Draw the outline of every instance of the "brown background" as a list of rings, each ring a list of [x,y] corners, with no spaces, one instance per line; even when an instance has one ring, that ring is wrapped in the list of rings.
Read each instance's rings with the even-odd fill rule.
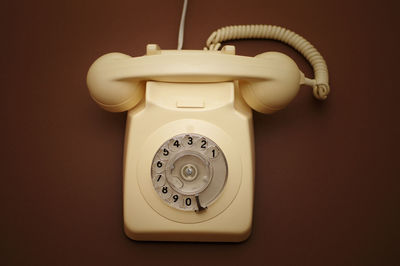
[[[175,49],[182,1],[66,1],[8,1],[1,1],[1,104],[0,265],[184,265],[228,264],[299,265],[399,265],[400,218],[399,213],[399,113],[400,94],[398,77],[399,47],[398,8],[395,1],[209,1],[191,0],[188,7],[184,48],[201,49],[210,33],[220,27],[233,24],[277,24],[291,29],[309,39],[326,58],[330,70],[332,93],[327,101],[322,103],[312,98],[310,89],[305,87],[287,109],[270,116],[254,113],[256,153],[256,186],[253,233],[249,240],[241,244],[136,242],[124,237],[122,215],[122,169],[125,113],[114,114],[103,111],[90,99],[85,83],[87,69],[96,58],[105,53],[117,51],[136,56],[144,54],[146,43],[158,43],[162,48]],[[270,50],[280,51],[292,56],[307,75],[312,75],[311,68],[301,56],[290,48],[276,41],[254,41],[234,42],[240,55],[253,55]]]

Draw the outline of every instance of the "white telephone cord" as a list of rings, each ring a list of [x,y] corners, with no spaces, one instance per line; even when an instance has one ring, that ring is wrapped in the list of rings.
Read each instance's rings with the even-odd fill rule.
[[[320,100],[325,100],[330,92],[328,70],[326,63],[322,56],[313,45],[301,36],[283,27],[271,25],[237,25],[233,26],[229,26],[221,28],[213,32],[207,40],[205,50],[218,50],[221,46],[221,42],[229,40],[246,39],[251,39],[255,38],[260,39],[271,39],[283,42],[291,46],[301,53],[310,63],[312,66],[314,71],[315,79],[305,78],[305,85],[312,86],[313,88],[313,93],[316,98]]]
[[[178,39],[178,45],[177,49],[180,50],[181,50],[183,46],[184,32],[184,27],[186,14],[187,8],[188,0],[184,0],[184,4],[183,5],[181,17],[179,30]]]

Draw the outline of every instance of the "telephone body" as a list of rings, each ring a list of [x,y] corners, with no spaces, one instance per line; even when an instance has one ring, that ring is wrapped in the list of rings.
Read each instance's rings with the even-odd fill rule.
[[[264,113],[272,113],[285,107],[296,95],[301,84],[306,84],[307,80],[294,61],[284,54],[273,52],[264,53],[255,57],[236,56],[234,46],[226,46],[220,51],[184,50],[161,50],[157,45],[149,44],[145,56],[133,57],[118,53],[107,54],[97,59],[89,69],[87,83],[92,98],[104,109],[115,112],[128,111],[125,142],[123,196],[124,228],[128,237],[138,240],[175,241],[217,241],[238,242],[247,239],[251,234],[254,190],[254,145],[252,109]]]

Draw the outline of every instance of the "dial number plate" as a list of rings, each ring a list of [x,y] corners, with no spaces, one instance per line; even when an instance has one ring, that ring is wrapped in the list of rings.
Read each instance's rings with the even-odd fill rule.
[[[226,159],[221,149],[210,139],[204,136],[197,134],[181,134],[171,138],[161,145],[153,159],[151,172],[153,187],[161,199],[169,206],[180,210],[189,211],[200,211],[205,209],[214,202],[223,189],[227,179],[228,169]]]

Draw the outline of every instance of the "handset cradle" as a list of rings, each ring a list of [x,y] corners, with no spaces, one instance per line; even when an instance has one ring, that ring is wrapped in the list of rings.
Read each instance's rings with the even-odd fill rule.
[[[273,52],[264,53],[255,57],[239,56],[233,54],[234,48],[226,49],[222,51],[201,51],[191,50],[187,51],[177,50],[161,51],[157,45],[148,45],[147,51],[148,55],[134,58],[120,53],[112,53],[104,55],[94,62],[88,72],[87,83],[92,96],[98,104],[107,110],[114,111],[125,111],[130,109],[139,102],[135,99],[143,97],[144,86],[143,82],[148,80],[168,82],[221,82],[237,80],[241,82],[241,91],[247,102],[253,109],[265,113],[271,113],[285,107],[297,94],[300,85],[305,83],[303,74],[291,58],[281,53]],[[109,96],[111,90],[113,95]]]

